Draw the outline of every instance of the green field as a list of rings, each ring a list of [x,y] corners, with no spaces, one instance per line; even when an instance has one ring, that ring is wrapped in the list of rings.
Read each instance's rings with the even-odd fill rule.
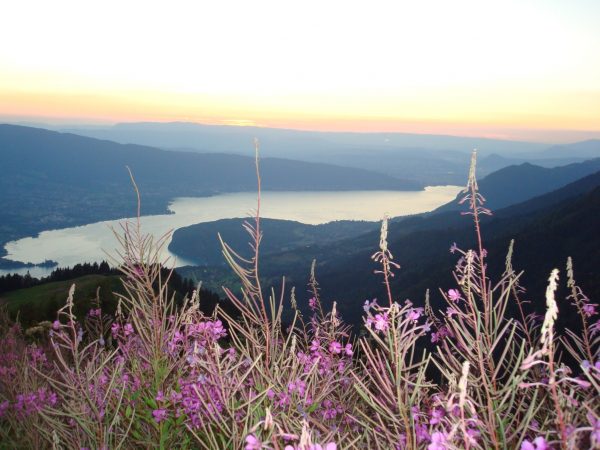
[[[92,300],[96,298],[98,288],[100,288],[99,296],[103,309],[108,312],[114,310],[116,300],[113,292],[123,290],[119,276],[87,275],[72,280],[53,282],[29,288],[12,291],[2,295],[2,303],[6,305],[7,310],[12,319],[19,317],[19,321],[25,326],[43,320],[49,320],[53,318],[56,311],[64,305],[70,288],[72,284],[76,285],[74,300],[76,316],[82,317],[92,305]]]

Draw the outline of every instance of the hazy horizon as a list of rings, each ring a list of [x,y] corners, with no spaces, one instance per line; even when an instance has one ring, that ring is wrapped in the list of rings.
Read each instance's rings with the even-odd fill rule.
[[[600,140],[600,131],[572,130],[509,130],[503,134],[470,133],[467,128],[462,134],[457,129],[455,134],[430,130],[413,131],[407,130],[388,130],[384,129],[370,130],[342,129],[334,129],[282,126],[265,126],[258,124],[243,124],[237,123],[209,121],[204,122],[180,120],[172,121],[139,121],[135,120],[125,121],[90,121],[83,118],[73,118],[14,116],[0,114],[0,123],[45,128],[58,131],[63,130],[97,128],[107,128],[122,124],[140,124],[145,123],[168,124],[182,123],[186,124],[243,127],[249,127],[312,132],[339,133],[378,134],[376,133],[427,135],[431,135],[488,139],[527,142],[551,145],[569,144],[589,140]]]
[[[531,2],[412,2],[377,0],[366,7],[362,2],[342,1],[321,2],[309,1],[294,5],[268,0],[254,2],[170,3],[104,2],[102,6],[66,0],[47,3],[24,0],[6,5],[0,39],[11,44],[0,47],[0,116],[17,121],[108,123],[125,122],[187,122],[325,131],[392,132],[478,137],[551,143],[563,143],[600,137],[600,27],[600,3],[587,0]]]

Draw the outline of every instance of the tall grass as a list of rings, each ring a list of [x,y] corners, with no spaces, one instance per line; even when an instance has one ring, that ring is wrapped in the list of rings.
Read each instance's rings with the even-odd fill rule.
[[[596,305],[587,298],[576,283],[573,261],[567,261],[568,299],[555,299],[559,271],[550,273],[543,323],[528,313],[521,297],[520,276],[513,267],[511,243],[503,276],[495,281],[488,278],[481,214],[490,214],[477,187],[474,155],[464,201],[473,220],[478,248],[465,250],[453,247],[458,259],[454,273],[456,285],[443,294],[447,309],[434,312],[427,302],[420,306],[402,300],[390,287],[391,270],[399,270],[387,243],[387,219],[383,220],[379,250],[372,257],[380,266],[388,297],[384,303],[365,301],[363,333],[355,336],[339,315],[335,302],[330,312],[324,309],[313,264],[308,288],[312,296],[306,308],[298,308],[293,289],[276,292],[260,285],[260,173],[256,215],[244,224],[253,251],[251,259],[245,259],[223,241],[223,255],[241,281],[240,291],[223,290],[240,315],[236,319],[219,306],[210,317],[202,313],[197,292],[178,306],[161,273],[160,252],[167,236],[156,241],[142,232],[139,221],[122,225],[117,265],[121,268],[124,290],[115,315],[105,315],[99,303],[83,317],[73,315],[74,285],[54,322],[40,323],[34,335],[3,318],[0,324],[0,432],[3,448],[70,448],[84,449],[156,448],[328,450],[339,449],[495,449],[600,448],[600,328]],[[564,308],[575,308],[581,319],[581,328],[559,334],[554,324]],[[292,320],[283,323],[286,300],[291,300]],[[506,314],[513,301],[518,307],[518,318]],[[561,355],[568,354],[575,363],[567,367]]]

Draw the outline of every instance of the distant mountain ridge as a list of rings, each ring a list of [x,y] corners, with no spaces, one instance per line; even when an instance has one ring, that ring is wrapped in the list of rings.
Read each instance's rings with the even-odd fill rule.
[[[600,170],[600,158],[553,168],[540,167],[529,163],[524,163],[503,168],[492,173],[478,181],[480,190],[488,201],[487,206],[492,209],[500,209],[541,195],[560,188],[568,184]],[[458,203],[458,199],[463,196],[459,194],[456,201],[451,202],[438,208],[435,212],[459,210],[463,208]]]
[[[478,173],[483,176],[506,166],[529,161],[543,166],[552,167],[588,159],[593,156],[600,157],[600,153],[593,155],[587,152],[581,156],[578,143],[561,146],[562,151],[554,152],[545,144],[484,138],[423,134],[372,132],[331,132],[223,125],[213,125],[183,122],[163,123],[122,123],[112,126],[78,127],[65,130],[92,137],[112,140],[117,142],[150,145],[170,150],[181,149],[188,151],[207,153],[222,152],[251,156],[253,150],[245,144],[255,137],[260,138],[262,155],[288,158],[371,170],[399,178],[415,179],[428,185],[460,184],[467,175],[470,153],[473,148],[477,148],[481,155]],[[494,154],[501,156],[495,158],[485,158]]]
[[[166,213],[168,202],[176,196],[207,196],[225,192],[256,191],[256,176],[253,157],[227,154],[204,154],[168,151],[139,145],[127,145],[75,135],[28,127],[0,124],[0,166],[2,173],[0,180],[0,244],[18,238],[36,234],[43,230],[61,228],[134,215],[136,210],[135,197],[125,166],[131,168],[141,192],[143,214]],[[361,169],[277,158],[262,158],[261,163],[262,187],[267,190],[421,190],[423,185],[414,181],[400,179]],[[251,140],[246,145],[253,149]]]
[[[588,140],[566,145],[562,145],[552,146],[543,153],[550,157],[557,157],[574,156],[592,158],[596,158],[600,157],[600,139],[592,139]]]
[[[144,143],[167,148],[185,147],[214,152],[245,152],[244,143],[257,136],[265,147],[265,151],[270,152],[275,145],[285,145],[291,150],[309,150],[309,146],[328,148],[352,147],[356,148],[371,146],[392,148],[405,147],[417,147],[438,150],[470,151],[473,147],[481,147],[488,151],[520,152],[541,150],[548,146],[536,143],[496,139],[442,135],[393,132],[347,132],[315,131],[249,126],[216,125],[186,122],[140,122],[136,123],[121,123],[111,126],[90,129],[74,128],[65,131],[97,138],[109,138],[117,142],[128,143]]]

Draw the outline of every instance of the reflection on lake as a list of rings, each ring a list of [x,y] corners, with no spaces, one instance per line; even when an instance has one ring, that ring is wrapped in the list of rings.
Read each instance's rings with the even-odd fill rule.
[[[438,186],[415,192],[387,191],[313,192],[263,192],[261,202],[261,217],[292,220],[310,224],[319,224],[337,220],[358,220],[379,221],[386,213],[393,217],[429,211],[454,199],[461,187],[453,186]],[[94,223],[83,226],[42,232],[39,236],[26,238],[6,243],[7,259],[36,263],[49,259],[57,261],[61,267],[70,266],[82,262],[92,262],[107,259],[105,251],[114,255],[117,242],[110,228],[119,229],[119,220]],[[256,195],[252,193],[235,193],[201,198],[176,198],[168,207],[173,214],[141,217],[143,231],[158,237],[170,231],[193,224],[223,219],[249,216],[256,204]],[[40,268],[30,268],[30,274],[40,276],[51,273],[52,269]],[[187,265],[186,261],[179,258],[174,261],[176,266]],[[165,257],[172,256],[165,249]],[[12,270],[0,273],[16,272]],[[22,269],[23,274],[29,269]]]

